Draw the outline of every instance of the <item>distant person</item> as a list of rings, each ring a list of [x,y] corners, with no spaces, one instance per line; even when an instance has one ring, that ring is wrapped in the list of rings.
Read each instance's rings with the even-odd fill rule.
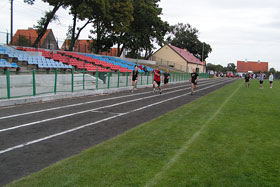
[[[264,89],[263,88],[264,74],[262,72],[260,73],[258,78],[259,78],[260,85],[260,89]]]
[[[245,86],[249,88],[250,85],[249,80],[250,82],[250,75],[249,74],[245,74]]]
[[[274,77],[272,73],[270,73],[269,80],[270,84],[270,88],[274,87],[273,86],[273,83]]]
[[[135,65],[135,68],[132,72],[132,83],[133,87],[131,92],[133,93],[135,89],[137,83],[138,77],[138,67],[139,66]]]
[[[143,65],[140,65],[139,68],[141,70],[143,70]]]
[[[159,69],[158,68],[157,66],[156,69],[154,71],[154,76],[153,89],[153,93],[155,93],[156,83],[157,85],[157,86],[160,92],[161,95],[162,91],[160,87],[161,81],[161,73]]]
[[[169,82],[170,76],[170,75],[168,68],[164,74],[164,86],[166,90],[167,87]]]
[[[195,70],[196,69],[193,69],[193,73],[191,73],[190,82],[191,80],[191,95],[193,95],[194,91],[195,88],[196,90],[196,86],[199,79],[199,75],[198,74]]]
[[[148,70],[147,65],[144,65],[143,70],[145,73],[145,75],[148,75]]]

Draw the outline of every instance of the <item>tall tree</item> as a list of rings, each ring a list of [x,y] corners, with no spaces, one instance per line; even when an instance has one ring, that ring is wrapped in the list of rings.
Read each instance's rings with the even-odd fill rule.
[[[190,52],[195,56],[201,60],[204,60],[208,58],[208,56],[212,51],[212,49],[210,45],[204,42],[201,42],[198,38],[199,34],[199,30],[195,28],[194,28],[189,24],[178,23],[178,24],[171,26],[171,28],[167,38],[167,42],[171,44],[180,48],[186,49]]]
[[[57,18],[55,15],[59,8],[63,6],[65,2],[64,1],[52,0],[42,0],[42,1],[47,3],[51,6],[54,7],[50,10],[45,12],[45,15],[38,21],[38,25],[35,26],[35,29],[37,29],[37,33],[38,35],[35,41],[32,46],[34,47],[38,47],[38,45],[40,42],[45,33],[46,33],[49,23],[57,19]],[[29,4],[32,5],[34,4],[35,0],[24,0],[24,2]]]
[[[134,20],[131,24],[128,31],[122,35],[122,43],[123,41],[122,49],[126,48],[129,52],[129,56],[134,58],[138,57],[139,53],[144,51],[146,52],[145,56],[148,57],[151,52],[154,48],[154,42],[161,46],[163,45],[165,35],[169,29],[168,23],[163,21],[160,16],[162,13],[162,8],[160,8],[158,4],[160,0],[140,0],[136,1],[134,0],[133,3],[134,12],[133,13]]]

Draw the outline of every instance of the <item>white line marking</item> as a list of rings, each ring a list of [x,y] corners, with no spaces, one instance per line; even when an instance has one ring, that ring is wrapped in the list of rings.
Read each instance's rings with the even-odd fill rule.
[[[59,136],[82,129],[86,127],[87,127],[112,119],[134,112],[145,109],[152,106],[156,105],[172,100],[185,96],[190,94],[190,92],[188,93],[161,101],[148,105],[144,107],[139,108],[126,113],[121,114],[106,118],[95,122],[84,125],[71,129],[58,133],[35,140],[31,141],[15,146],[0,151],[0,155],[14,150],[17,149],[43,141]],[[224,82],[206,87],[198,90],[196,90],[196,92],[210,88],[227,82],[232,82],[230,81],[226,81]]]
[[[142,97],[144,98],[139,98],[122,102],[117,103],[109,105],[96,108],[91,109],[78,112],[68,114],[55,117],[46,119],[33,122],[24,124],[11,127],[3,129],[0,129],[0,133],[17,129],[33,125],[37,124],[51,121],[64,118],[73,116],[90,112],[107,108],[109,108],[129,103],[143,100],[148,99],[155,97],[158,97],[158,95],[151,95],[153,96]],[[177,92],[183,91],[190,88],[183,88],[185,89],[181,89],[172,91],[165,93],[161,94],[163,95],[166,95]],[[202,86],[212,84],[212,81],[211,83],[203,84],[199,85]]]
[[[29,112],[17,114],[1,117],[0,116],[0,120],[7,119],[11,118],[16,117],[27,115],[39,113],[50,111],[61,109],[73,107],[78,106],[89,104],[105,101],[119,99],[129,97],[137,96],[147,94],[152,92],[149,92],[151,91],[147,92],[140,93],[121,96],[108,98],[104,99],[97,100],[86,102],[73,104],[64,106],[51,108],[47,109],[45,109]],[[184,87],[187,85],[183,85],[183,86],[172,87],[167,89],[168,90]],[[213,82],[215,81],[209,81],[207,80],[207,82]],[[205,82],[206,82],[206,81],[202,81]],[[186,83],[188,83],[187,81]]]
[[[189,140],[184,143],[184,144],[169,161],[162,169],[160,172],[159,172],[145,185],[146,187],[156,185],[157,181],[161,178],[164,172],[165,172],[174,165],[174,164],[184,152],[186,152],[190,146],[197,138],[201,133],[214,118],[220,113],[223,108],[228,102],[239,90],[242,85],[241,83],[240,86],[227,98],[212,116],[207,120],[205,124],[203,124],[199,130],[195,133],[193,135]]]

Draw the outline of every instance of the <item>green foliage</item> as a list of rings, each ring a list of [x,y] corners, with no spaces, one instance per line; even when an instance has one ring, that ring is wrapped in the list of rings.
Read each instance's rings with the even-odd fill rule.
[[[194,28],[189,24],[178,23],[177,25],[171,26],[171,29],[168,36],[167,41],[170,44],[183,49],[187,49],[190,52],[195,56],[201,60],[203,60],[207,59],[209,55],[212,51],[212,49],[210,45],[204,42],[201,42],[198,38],[199,33],[198,29]]]

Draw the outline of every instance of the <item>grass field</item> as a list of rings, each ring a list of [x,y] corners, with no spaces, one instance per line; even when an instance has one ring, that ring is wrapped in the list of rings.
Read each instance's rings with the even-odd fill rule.
[[[60,162],[39,172],[11,184],[8,186],[280,186],[280,82],[276,81],[273,89],[269,89],[267,81],[263,91],[258,88],[257,81],[253,81],[250,88],[245,88],[242,81],[236,82],[161,117],[137,127],[111,140],[85,151],[78,155]]]

